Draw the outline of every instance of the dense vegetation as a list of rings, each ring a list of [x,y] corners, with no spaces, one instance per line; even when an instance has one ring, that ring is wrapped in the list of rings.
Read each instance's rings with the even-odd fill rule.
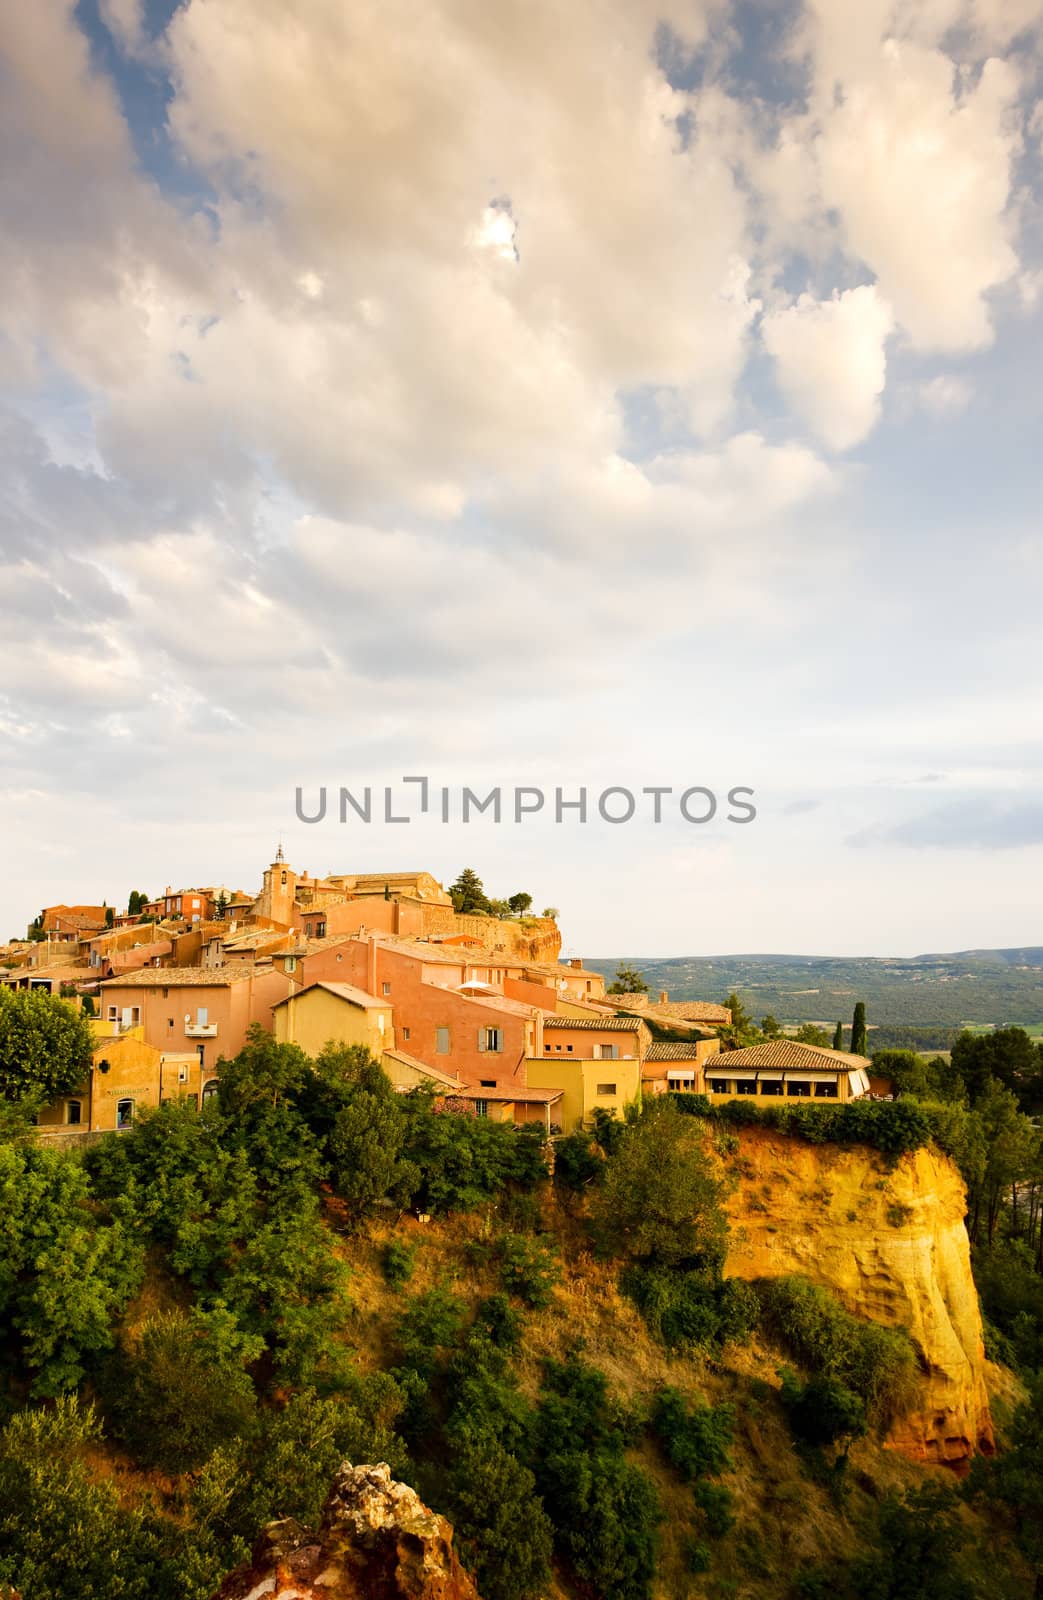
[[[654,1587],[671,1594],[810,1596],[1014,1596],[1026,1579],[1010,1548],[1038,1567],[1039,1445],[1031,1408],[1013,1419],[1013,1450],[976,1471],[968,1490],[974,1518],[936,1487],[927,1513],[910,1476],[869,1494],[846,1465],[903,1405],[914,1357],[905,1336],[858,1320],[799,1278],[754,1287],[722,1277],[734,1126],[730,1118],[688,1115],[671,1099],[556,1142],[553,1182],[540,1134],[441,1111],[427,1094],[398,1095],[365,1051],[330,1047],[315,1061],[259,1032],[220,1072],[220,1094],[202,1110],[175,1102],[78,1154],[36,1145],[11,1122],[0,1148],[0,1224],[9,1242],[0,1267],[3,1409],[0,1419],[0,1578],[36,1600],[204,1600],[272,1516],[314,1520],[338,1462],[383,1459],[453,1521],[460,1550],[486,1600],[524,1600],[546,1592],[549,1570],[576,1596],[647,1600]],[[894,1155],[925,1138],[944,1138],[976,1177],[982,1292],[998,1352],[1028,1376],[1039,1366],[1042,1320],[1034,1179],[1020,1175],[1013,1214],[995,1196],[1010,1183],[975,1132],[1011,1092],[993,1079],[972,1107],[904,1099],[873,1109],[875,1141]],[[789,1460],[790,1493],[831,1523],[828,1545],[789,1562],[763,1465],[736,1472],[756,1428],[772,1437],[772,1461]],[[420,1211],[437,1219],[426,1231],[407,1215]]]
[[[722,998],[733,989],[753,1015],[773,1014],[786,1024],[812,1022],[831,1029],[839,1017],[850,1020],[855,999],[864,1000],[871,1022],[870,1045],[907,1045],[926,1050],[947,1050],[953,1034],[970,1025],[1020,1026],[1043,1033],[1043,948],[923,956],[909,959],[751,955],[646,959],[627,958],[627,964],[640,968],[653,993],[666,989],[673,1000]],[[589,959],[586,965],[611,977],[621,958]],[[881,1030],[904,1029],[905,1037],[879,1037]]]

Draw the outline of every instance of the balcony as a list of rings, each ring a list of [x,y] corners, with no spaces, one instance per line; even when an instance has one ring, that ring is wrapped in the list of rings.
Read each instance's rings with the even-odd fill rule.
[[[187,1038],[198,1039],[205,1039],[216,1038],[218,1031],[218,1024],[186,1023],[184,1029],[184,1033]]]

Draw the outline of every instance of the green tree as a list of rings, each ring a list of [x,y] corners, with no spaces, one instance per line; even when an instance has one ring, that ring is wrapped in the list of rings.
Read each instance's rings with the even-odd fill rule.
[[[0,989],[0,1098],[18,1103],[32,1114],[53,1099],[80,1088],[89,1077],[94,1041],[88,1021],[76,1007],[39,989],[19,990]]]
[[[260,1357],[265,1342],[257,1336],[242,1336],[233,1315],[219,1301],[210,1312],[176,1310],[151,1316],[133,1334],[124,1334],[118,1358],[109,1362],[103,1382],[110,1425],[142,1465],[159,1467],[173,1475],[198,1468],[218,1446],[252,1431],[256,1413],[254,1388],[244,1364]]]
[[[768,1013],[761,1019],[760,1030],[766,1039],[778,1039],[782,1034],[782,1026],[774,1014]]]
[[[382,1200],[404,1206],[421,1182],[420,1169],[402,1156],[407,1127],[400,1100],[380,1065],[371,1058],[359,1065],[347,1104],[337,1113],[328,1140],[331,1176],[338,1194],[345,1200],[360,1223]],[[333,1057],[328,1050],[320,1059],[320,1064],[328,1069]]]
[[[508,906],[515,915],[522,916],[528,912],[533,902],[531,894],[520,892],[510,896],[508,900]]]
[[[931,1087],[927,1062],[914,1051],[903,1049],[885,1049],[874,1052],[872,1059],[874,1074],[890,1079],[896,1093],[925,1097],[930,1093]]]
[[[449,889],[455,911],[460,914],[478,913],[483,914],[488,913],[489,905],[482,881],[474,870],[468,867],[463,869],[454,883]]]
[[[640,970],[624,961],[617,966],[613,982],[607,988],[607,993],[615,995],[620,994],[640,993],[644,994],[649,992],[649,986]]]
[[[724,1256],[726,1221],[722,1205],[726,1187],[717,1169],[706,1127],[701,1120],[682,1115],[665,1097],[625,1130],[620,1146],[606,1165],[604,1178],[592,1196],[591,1215],[595,1236],[604,1251],[652,1266],[716,1266]]]
[[[1043,1412],[1043,1376],[1037,1375],[1029,1399],[1016,1409],[1010,1426],[1007,1448],[993,1460],[977,1457],[973,1465],[969,1487],[971,1498],[1001,1507],[1012,1519],[1016,1540],[1035,1576],[1037,1595],[1043,1587],[1043,1431],[1039,1425]]]
[[[463,1560],[474,1576],[483,1600],[522,1600],[545,1593],[550,1579],[553,1528],[536,1491],[534,1474],[496,1439],[466,1434],[454,1438],[450,1470],[443,1480],[446,1505]]]
[[[868,1039],[866,1019],[866,1007],[864,1002],[860,1001],[855,1003],[851,1033],[850,1050],[852,1054],[866,1056],[868,1052]]]
[[[108,1221],[95,1207],[85,1169],[62,1152],[42,1146],[0,1145],[0,1231],[5,1245],[0,1263],[0,1324],[8,1347],[33,1376],[33,1393],[47,1397],[75,1388],[83,1378],[87,1358],[112,1346],[113,1326],[142,1279],[143,1250],[131,1229],[119,1220]]]
[[[543,909],[542,914],[544,918],[549,919],[556,922],[560,916],[560,909],[554,906],[548,906]]]
[[[844,1047],[844,1030],[842,1022],[838,1021],[835,1027],[832,1044],[833,1049],[839,1051],[843,1051]]]
[[[825,1030],[812,1023],[803,1023],[797,1031],[795,1037],[795,1041],[821,1048],[829,1048],[829,1037]]]
[[[105,924],[106,928],[110,929],[114,926],[115,918],[115,912],[113,907],[105,906]]]
[[[1022,1109],[1033,1110],[1043,1104],[1043,1053],[1022,1028],[1006,1028],[983,1034],[962,1033],[953,1046],[951,1054],[953,1068],[960,1074],[971,1106],[975,1106],[987,1091],[990,1080],[996,1080],[1015,1095]]]

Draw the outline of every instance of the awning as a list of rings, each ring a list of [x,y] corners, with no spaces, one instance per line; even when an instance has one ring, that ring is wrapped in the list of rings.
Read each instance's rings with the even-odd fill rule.
[[[694,1070],[677,1070],[669,1069],[666,1074],[668,1080],[685,1081],[694,1081],[697,1075]]]
[[[818,1071],[810,1069],[787,1071],[785,1075],[786,1082],[835,1083],[842,1074],[841,1069],[830,1071]]]
[[[761,1070],[756,1072],[756,1076],[759,1081],[763,1081],[782,1082],[784,1074],[780,1071],[773,1071]]]

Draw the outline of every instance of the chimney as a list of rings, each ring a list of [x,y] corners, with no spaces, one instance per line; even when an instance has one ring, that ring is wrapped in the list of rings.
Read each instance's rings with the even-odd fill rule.
[[[668,991],[660,991],[659,1000],[660,1005],[665,1005],[668,1001]]]
[[[581,958],[571,957],[569,963],[571,968],[582,970],[583,963]]]

